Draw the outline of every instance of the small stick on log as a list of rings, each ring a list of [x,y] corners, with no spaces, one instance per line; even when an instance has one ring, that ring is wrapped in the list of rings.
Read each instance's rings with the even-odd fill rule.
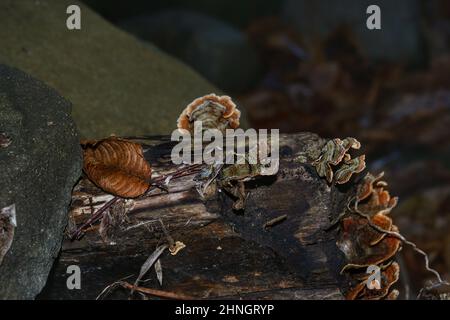
[[[280,216],[270,220],[265,223],[264,222],[263,229],[267,229],[270,228],[283,221],[288,218],[286,214],[281,216]]]
[[[101,219],[101,218],[107,209],[111,207],[113,204],[119,200],[119,197],[114,197],[109,201],[94,214],[92,215],[90,219],[89,219],[78,228],[69,236],[71,240],[80,239],[83,233],[83,230],[87,227],[91,225]]]
[[[144,287],[136,286],[124,281],[120,282],[118,284],[124,288],[154,296],[162,298],[180,300],[192,300],[196,298],[187,295],[173,292],[165,291],[154,289]]]

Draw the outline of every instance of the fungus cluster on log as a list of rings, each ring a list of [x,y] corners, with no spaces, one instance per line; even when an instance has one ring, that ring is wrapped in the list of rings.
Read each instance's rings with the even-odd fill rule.
[[[398,232],[398,228],[393,224],[391,219],[388,215],[397,203],[397,198],[392,198],[386,189],[387,183],[381,179],[385,173],[374,176],[368,172],[365,177],[358,183],[355,196],[351,199],[343,215],[339,216],[339,237],[337,244],[340,250],[344,253],[346,260],[346,265],[342,268],[341,273],[347,273],[350,279],[350,288],[347,293],[347,299],[395,299],[398,295],[398,290],[389,290],[394,283],[398,281],[400,269],[398,264],[391,260],[401,248],[401,239],[387,233],[392,232]],[[352,159],[349,153],[349,149],[360,149],[361,145],[355,138],[348,137],[342,140],[338,138],[329,140],[322,149],[320,156],[313,163],[320,177],[325,177],[328,183],[344,184],[348,182],[353,174],[361,173],[365,168],[365,156],[362,155]],[[378,266],[381,271],[381,282],[373,288],[368,289],[368,281],[369,275],[366,271],[368,266]]]
[[[365,154],[352,159],[349,152],[350,149],[360,149],[361,145],[359,141],[354,138],[349,137],[342,140],[338,138],[328,141],[322,149],[321,155],[313,164],[315,165],[317,172],[320,177],[326,177],[327,182],[331,184],[333,180],[338,184],[343,184],[349,181],[352,175],[361,172],[365,169]],[[336,167],[335,171],[332,170]]]
[[[395,255],[401,247],[401,240],[383,231],[398,231],[388,214],[397,203],[397,198],[390,197],[386,183],[381,180],[383,173],[375,177],[369,173],[362,179],[353,179],[351,191],[340,192],[335,186],[347,183],[356,175],[365,169],[365,155],[351,157],[350,151],[360,149],[361,145],[355,138],[324,140],[312,134],[282,138],[285,148],[290,149],[280,163],[280,172],[265,182],[255,182],[256,177],[265,178],[258,168],[248,164],[232,165],[187,167],[167,166],[168,142],[158,145],[162,150],[153,149],[135,139],[126,139],[111,137],[102,140],[82,142],[84,153],[84,171],[88,179],[105,192],[115,196],[101,207],[99,200],[104,194],[95,193],[84,179],[74,191],[74,203],[71,214],[73,218],[84,217],[89,209],[93,217],[93,207],[105,210],[98,230],[102,240],[111,239],[112,227],[126,223],[127,217],[154,207],[170,215],[174,212],[190,212],[192,216],[187,223],[196,226],[197,214],[188,207],[198,208],[198,201],[219,203],[209,208],[204,207],[198,225],[202,226],[204,217],[213,220],[229,207],[223,196],[224,192],[233,199],[232,209],[242,210],[244,214],[223,215],[225,223],[229,222],[245,236],[246,232],[265,245],[282,251],[281,255],[294,263],[304,258],[311,258],[321,254],[322,242],[337,249],[331,256],[338,256],[341,251],[344,258],[342,264],[338,258],[328,257],[339,265],[340,274],[347,279],[347,289],[341,288],[347,299],[395,299],[399,293],[391,287],[399,278],[399,265],[394,261]],[[177,122],[178,129],[194,133],[194,121],[202,121],[203,129],[217,129],[222,132],[229,128],[238,128],[240,113],[230,97],[211,94],[195,100],[184,109]],[[365,271],[372,264],[381,269],[381,281],[375,285],[376,289],[369,289],[367,283],[369,275]],[[328,198],[331,189],[340,197],[348,199],[346,208],[341,208]],[[310,195],[301,198],[302,190],[293,190],[299,181],[311,186]],[[157,180],[166,182],[168,190],[156,192],[149,187]],[[319,176],[326,178],[324,193],[317,193],[316,185],[312,186],[310,181],[321,184]],[[320,250],[314,255],[302,255],[297,258],[292,256],[292,252],[308,252],[304,247],[309,244],[308,250]],[[305,210],[311,206],[319,206],[299,216],[293,212],[299,208]],[[336,233],[327,233],[325,225],[338,225]],[[270,201],[268,194],[283,197],[284,201]],[[329,210],[344,210],[333,223],[334,213]],[[124,228],[121,232],[136,228],[146,221]],[[311,177],[308,168],[314,168],[317,175]],[[319,261],[311,264],[301,261],[300,265],[311,267]],[[95,220],[89,220],[81,226],[91,226]],[[244,203],[250,197],[250,203],[248,209]],[[317,201],[329,204],[322,208]],[[117,201],[118,197],[132,199]],[[184,178],[178,183],[174,180],[180,177]],[[209,194],[206,198],[204,192],[209,188]],[[328,197],[317,199],[317,194]],[[149,152],[144,154],[143,144]],[[325,278],[334,273],[329,270]],[[168,172],[168,168],[176,169]],[[314,217],[314,213],[322,215]],[[320,245],[313,247],[311,243]]]
[[[390,290],[393,284],[398,281],[400,269],[398,264],[392,259],[401,248],[401,240],[388,232],[398,232],[398,228],[393,224],[392,220],[388,215],[397,203],[397,197],[392,198],[386,189],[387,183],[381,180],[383,173],[376,176],[368,173],[358,185],[354,202],[349,204],[348,216],[343,218],[340,227],[340,238],[337,243],[339,247],[346,256],[347,263],[341,271],[349,274],[353,286],[347,294],[347,299],[380,299],[384,298],[391,299],[398,296],[398,291]],[[366,285],[368,277],[366,270],[368,266],[378,266],[381,271],[381,282],[377,288],[368,289]]]

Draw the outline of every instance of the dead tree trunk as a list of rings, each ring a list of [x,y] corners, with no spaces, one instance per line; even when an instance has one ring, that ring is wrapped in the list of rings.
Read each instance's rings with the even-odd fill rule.
[[[59,299],[93,299],[108,285],[127,276],[131,276],[127,281],[134,282],[144,261],[166,237],[162,229],[161,221],[173,239],[184,243],[186,247],[174,256],[167,252],[161,256],[163,283],[161,288],[152,269],[147,275],[148,280],[141,286],[188,295],[197,298],[231,298],[342,299],[346,281],[339,273],[344,264],[343,255],[336,245],[336,229],[329,228],[330,222],[344,210],[350,194],[354,192],[354,182],[340,187],[330,186],[316,174],[314,167],[297,159],[315,158],[326,141],[314,134],[302,133],[293,135],[281,135],[280,140],[280,169],[277,176],[260,178],[246,184],[249,194],[244,212],[238,215],[231,209],[232,199],[224,192],[220,192],[212,199],[203,202],[194,186],[193,175],[170,181],[168,193],[155,187],[147,196],[131,200],[120,200],[113,205],[107,226],[98,223],[90,227],[81,239],[73,241],[65,238],[59,259],[41,297]],[[98,189],[83,177],[74,189],[70,217],[72,224],[80,225],[112,197]],[[170,151],[174,144],[167,136],[137,139],[144,147],[146,159],[150,162],[157,176],[176,169],[170,160]],[[82,290],[66,290],[67,266],[74,264],[80,266],[82,274]],[[126,290],[115,290],[107,298],[127,298],[130,292]]]

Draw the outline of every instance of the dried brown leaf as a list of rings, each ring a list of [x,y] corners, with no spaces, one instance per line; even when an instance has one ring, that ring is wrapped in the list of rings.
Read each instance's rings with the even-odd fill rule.
[[[144,159],[142,146],[136,143],[114,137],[111,137],[103,140],[93,142],[89,141],[84,143],[84,171],[92,182],[105,191],[118,196],[126,198],[132,198],[137,197],[146,192],[149,187],[149,182],[151,175],[151,168],[148,162]]]

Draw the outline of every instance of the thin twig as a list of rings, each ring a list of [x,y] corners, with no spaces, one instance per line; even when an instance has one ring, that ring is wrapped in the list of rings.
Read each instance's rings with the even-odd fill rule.
[[[440,287],[444,286],[444,285],[449,287],[449,288],[446,289],[448,290],[450,289],[450,285],[448,282],[444,281],[445,282],[432,284],[431,285],[421,288],[417,296],[417,298],[420,298],[422,295],[424,290],[431,291]]]
[[[199,172],[203,164],[193,164],[195,165],[190,165],[186,167],[176,170],[173,172],[154,178],[151,182],[156,185],[165,181],[169,178],[171,180],[194,174],[195,173]],[[151,186],[147,191],[145,195],[150,191],[152,190]]]
[[[216,171],[214,175],[206,182],[201,191],[201,196],[203,197],[206,190],[212,182],[216,179],[224,165],[223,164],[216,166]]]
[[[96,297],[96,300],[98,300],[102,297],[108,293],[114,288],[118,286],[120,286],[122,281],[127,279],[133,276],[133,274],[128,276],[127,276],[111,284],[104,288],[100,294]]]
[[[160,218],[159,221],[161,225],[162,230],[168,242],[169,246],[169,247],[173,247],[175,245],[175,241],[174,240],[169,233],[166,228],[162,220]]]
[[[190,296],[173,292],[165,291],[154,289],[143,287],[136,286],[124,281],[120,281],[118,284],[124,288],[139,292],[158,297],[163,298],[169,299],[184,300],[191,300],[196,298]]]
[[[126,228],[125,231],[130,231],[128,230],[134,229],[139,227],[144,226],[148,224],[155,223],[159,221],[157,220],[149,220],[147,221],[143,221],[139,223],[132,225]]]
[[[266,229],[270,228],[279,223],[287,219],[287,214],[280,216],[270,220],[264,223],[263,228]]]
[[[69,236],[71,240],[79,239],[81,236],[85,228],[91,225],[100,219],[103,215],[106,210],[112,206],[115,202],[119,200],[119,197],[114,196],[114,197],[105,204],[95,213],[84,223],[76,230]]]

